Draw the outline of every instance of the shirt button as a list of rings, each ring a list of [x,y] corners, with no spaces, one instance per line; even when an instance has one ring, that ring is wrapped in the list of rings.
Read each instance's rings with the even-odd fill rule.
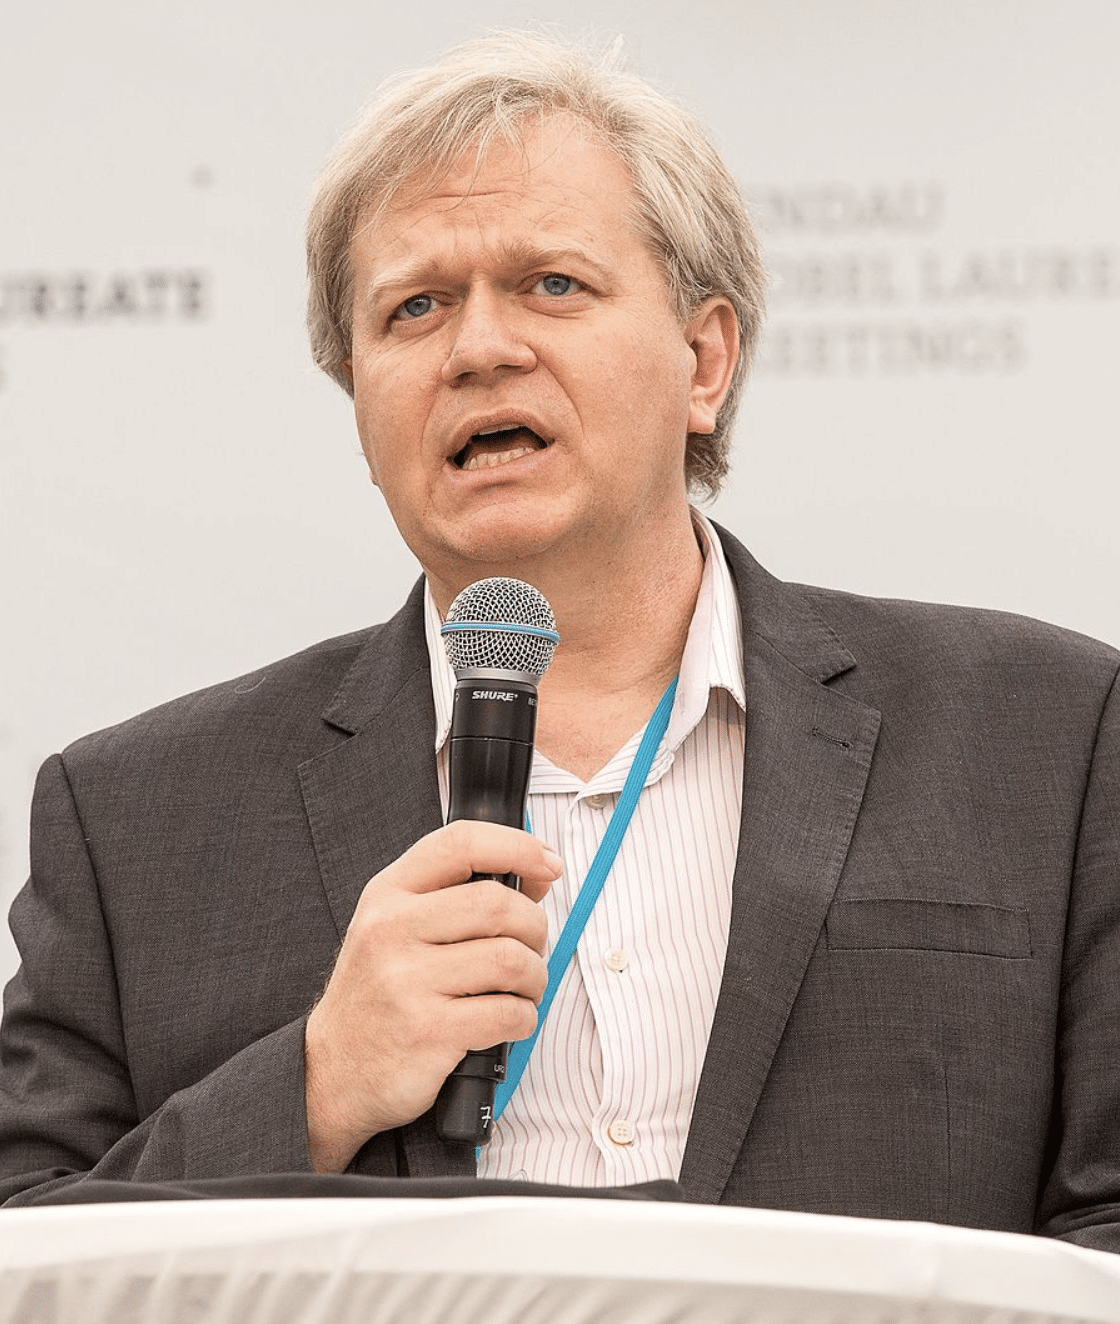
[[[624,971],[628,967],[629,959],[628,953],[618,948],[612,948],[605,953],[604,962],[609,969],[617,973]]]
[[[595,794],[588,797],[585,802],[591,809],[600,810],[606,808],[610,798],[607,794]]]
[[[607,1134],[613,1143],[622,1146],[631,1144],[635,1137],[635,1127],[631,1121],[624,1119],[616,1119],[607,1127]]]

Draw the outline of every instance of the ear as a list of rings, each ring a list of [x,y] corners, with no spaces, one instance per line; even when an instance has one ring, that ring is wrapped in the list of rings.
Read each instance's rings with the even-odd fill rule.
[[[730,388],[739,355],[739,329],[733,306],[725,296],[710,296],[702,303],[686,327],[686,336],[695,359],[690,394],[689,433],[708,435],[715,430],[717,416]]]

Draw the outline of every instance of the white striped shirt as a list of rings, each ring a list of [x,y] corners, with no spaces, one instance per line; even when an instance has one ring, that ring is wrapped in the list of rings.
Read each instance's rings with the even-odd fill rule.
[[[731,909],[731,882],[739,830],[745,730],[745,707],[739,605],[718,538],[702,514],[692,513],[706,551],[702,580],[685,647],[673,710],[627,833],[518,1086],[479,1160],[478,1175],[590,1186],[619,1185],[678,1176],[722,975]],[[529,814],[533,832],[560,852],[566,868],[543,901],[554,943],[592,863],[640,741],[638,731],[587,784],[535,751],[530,782]],[[426,621],[436,716],[436,747],[440,788],[446,815],[448,748],[454,678],[439,638],[440,619],[429,594]]]

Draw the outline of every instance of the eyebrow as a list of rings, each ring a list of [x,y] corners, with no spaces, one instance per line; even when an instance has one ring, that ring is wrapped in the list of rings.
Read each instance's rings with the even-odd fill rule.
[[[609,276],[608,270],[586,247],[576,244],[541,245],[528,240],[517,240],[500,246],[497,257],[498,266],[522,270],[538,269],[543,271],[562,270],[567,264],[575,263],[589,269],[598,280],[606,282]],[[438,258],[416,258],[407,260],[375,277],[367,288],[363,301],[370,307],[387,295],[411,288],[419,288],[439,280],[445,264]]]

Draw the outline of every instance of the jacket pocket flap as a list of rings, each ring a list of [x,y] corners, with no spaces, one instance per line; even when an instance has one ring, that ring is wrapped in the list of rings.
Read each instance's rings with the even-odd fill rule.
[[[835,902],[826,919],[827,945],[832,950],[905,949],[979,954],[1008,958],[1027,958],[1032,954],[1028,911],[990,905],[903,899],[866,899]]]

